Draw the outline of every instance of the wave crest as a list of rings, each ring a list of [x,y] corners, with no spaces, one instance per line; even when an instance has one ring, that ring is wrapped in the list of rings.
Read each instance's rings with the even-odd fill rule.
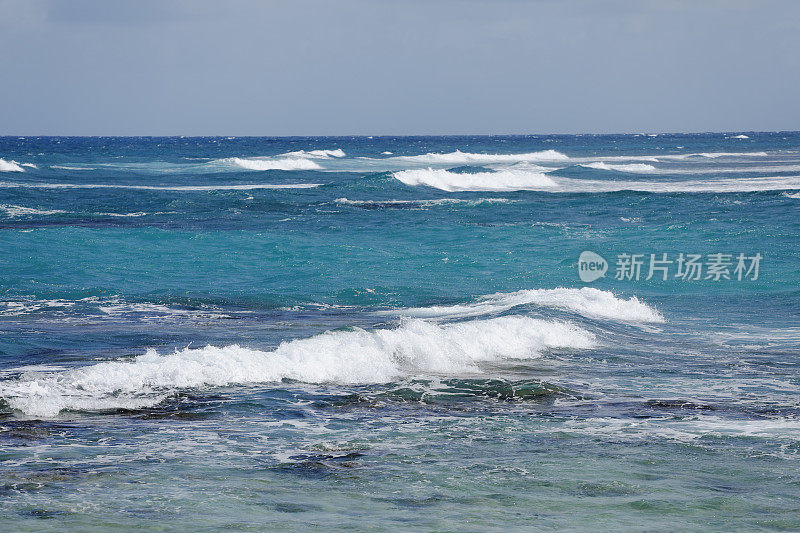
[[[577,288],[538,289],[522,290],[509,293],[497,293],[480,297],[473,302],[459,305],[411,308],[382,312],[418,318],[449,318],[478,316],[502,312],[523,305],[535,305],[568,310],[587,317],[609,319],[626,322],[647,322],[660,323],[665,321],[663,315],[634,296],[627,299],[618,297],[611,292],[589,287]]]
[[[658,170],[653,165],[643,164],[644,163],[621,164],[609,164],[602,162],[592,162],[594,163],[581,164],[580,166],[593,169],[604,170],[611,170],[625,172],[650,172]]]
[[[458,173],[442,169],[427,168],[398,171],[393,173],[394,178],[409,186],[416,186],[423,185],[450,192],[459,191],[495,191],[536,190],[556,187],[557,183],[543,173],[512,169],[489,172],[469,173]]]
[[[0,172],[24,172],[24,170],[20,164],[13,160],[9,161],[3,160],[5,159],[0,158]]]
[[[262,159],[256,158],[248,159],[235,157],[229,159],[221,160],[221,162],[229,162],[236,166],[249,170],[263,171],[268,170],[283,170],[287,171],[298,170],[318,170],[323,168],[320,165],[306,158],[298,157],[290,158],[268,159]]]
[[[439,325],[419,320],[407,320],[395,329],[332,331],[304,339],[285,342],[272,351],[253,350],[236,345],[182,350],[162,356],[152,350],[130,361],[116,360],[61,372],[27,373],[15,379],[0,381],[0,395],[11,407],[31,416],[53,417],[63,410],[82,410],[133,409],[155,405],[178,390],[186,388],[272,382],[290,379],[312,383],[368,384],[390,382],[397,379],[435,374],[452,376],[471,375],[480,372],[481,364],[513,359],[538,358],[546,350],[554,348],[590,349],[597,343],[593,334],[567,322],[539,320],[527,317],[502,317],[494,319]]]
[[[462,165],[492,163],[525,162],[556,162],[569,160],[569,156],[554,150],[547,150],[534,152],[514,154],[488,154],[456,151],[447,153],[431,153],[409,156],[400,156],[383,159],[382,161],[388,160],[422,164],[437,164]]]

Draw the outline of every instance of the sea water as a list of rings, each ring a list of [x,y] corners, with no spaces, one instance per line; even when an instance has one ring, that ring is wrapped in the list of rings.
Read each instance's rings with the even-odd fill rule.
[[[101,530],[110,528],[197,529],[496,530],[551,529],[555,530],[800,529],[800,133],[736,133],[730,134],[566,136],[246,138],[0,138],[0,530]]]

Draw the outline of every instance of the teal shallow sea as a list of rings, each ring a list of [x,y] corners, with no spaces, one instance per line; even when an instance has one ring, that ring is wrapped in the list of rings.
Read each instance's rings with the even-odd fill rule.
[[[800,132],[586,136],[230,138],[0,138],[0,530],[29,531],[281,529],[360,530],[798,530],[800,522]],[[588,250],[605,261],[605,275],[588,283],[579,277],[579,256]]]

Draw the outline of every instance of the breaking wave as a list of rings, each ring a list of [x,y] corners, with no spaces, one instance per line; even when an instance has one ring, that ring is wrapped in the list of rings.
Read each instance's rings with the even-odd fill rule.
[[[409,186],[416,186],[423,185],[450,192],[459,191],[502,191],[525,190],[539,190],[557,187],[557,183],[543,173],[512,169],[474,173],[459,173],[441,169],[420,169],[404,170],[393,173],[394,178]]]
[[[603,170],[611,170],[625,172],[649,172],[657,170],[655,166],[640,163],[626,164],[609,164],[602,162],[596,162],[579,165],[588,168]]]
[[[302,150],[284,153],[280,157],[293,157],[310,158],[327,159],[332,157],[337,158],[341,158],[346,156],[346,153],[340,149],[334,149],[330,150],[326,149],[321,149],[317,150],[312,150],[308,151]]]
[[[685,159],[698,157],[714,159],[719,158],[748,157],[766,157],[770,155],[766,152],[760,151],[762,152],[714,152],[700,153],[678,154],[661,155],[657,156],[660,159]]]
[[[590,349],[597,343],[593,334],[567,322],[539,320],[527,317],[502,317],[492,319],[439,325],[419,320],[406,320],[394,329],[331,331],[309,338],[285,342],[272,351],[253,350],[236,345],[183,350],[162,356],[152,349],[132,360],[115,360],[58,372],[25,372],[18,377],[0,381],[0,396],[12,407],[30,416],[51,417],[64,410],[136,409],[155,405],[180,389],[213,386],[276,382],[287,379],[311,383],[363,384],[386,383],[403,378],[430,375],[462,376],[480,373],[482,364],[540,357],[546,350],[559,348]]]
[[[800,176],[796,176],[694,180],[629,181],[623,180],[598,180],[566,178],[540,172],[511,169],[476,173],[460,173],[439,169],[401,170],[392,174],[394,178],[409,186],[427,186],[450,192],[467,191],[508,191],[523,190],[558,193],[603,193],[629,191],[660,193],[721,193],[771,191],[800,189]]]
[[[554,150],[548,150],[516,154],[487,154],[456,151],[448,153],[432,153],[410,156],[398,156],[384,159],[380,161],[392,161],[421,164],[438,164],[461,165],[493,163],[536,162],[556,162],[569,160],[569,156]]]
[[[503,312],[522,305],[534,305],[568,310],[587,317],[608,319],[626,322],[639,322],[660,323],[666,321],[661,313],[633,296],[627,299],[618,297],[610,292],[588,287],[578,288],[537,289],[524,290],[508,293],[498,293],[479,297],[473,302],[457,305],[410,308],[381,312],[385,314],[395,314],[419,318],[458,318],[478,316]]]
[[[3,160],[5,159],[0,158],[0,172],[24,172],[24,170],[20,164],[13,160],[9,161]]]
[[[271,170],[283,170],[287,171],[296,170],[318,170],[323,168],[320,165],[306,158],[298,157],[293,158],[265,159],[257,158],[248,159],[238,158],[232,158],[219,161],[224,162],[229,162],[243,169],[260,171]]]

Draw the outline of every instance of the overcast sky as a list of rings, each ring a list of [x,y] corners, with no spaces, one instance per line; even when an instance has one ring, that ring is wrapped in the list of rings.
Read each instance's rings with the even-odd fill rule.
[[[0,0],[0,135],[274,135],[580,133],[698,131],[800,130],[800,0],[257,0]]]

